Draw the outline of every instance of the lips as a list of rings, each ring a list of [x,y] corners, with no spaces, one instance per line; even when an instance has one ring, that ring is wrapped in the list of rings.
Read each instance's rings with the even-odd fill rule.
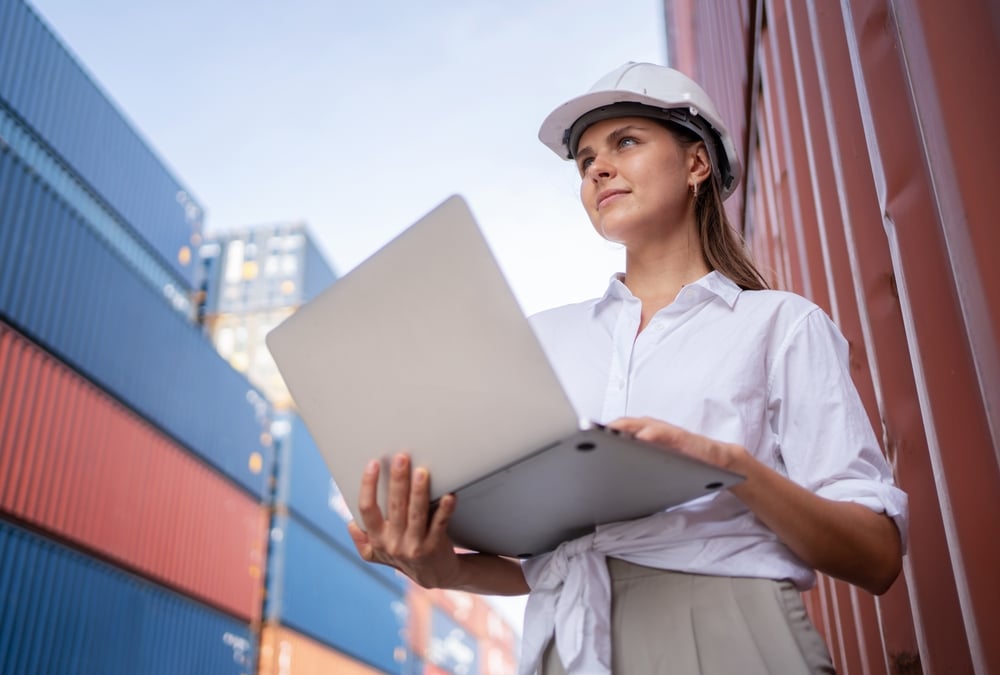
[[[598,193],[596,201],[596,208],[599,212],[601,208],[614,201],[622,195],[628,194],[628,190],[618,189],[608,189]]]

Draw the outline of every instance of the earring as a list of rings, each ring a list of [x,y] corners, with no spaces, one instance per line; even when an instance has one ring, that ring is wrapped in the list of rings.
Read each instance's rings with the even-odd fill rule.
[[[699,183],[695,182],[691,184],[691,188],[692,194],[694,199],[697,199],[699,187]]]

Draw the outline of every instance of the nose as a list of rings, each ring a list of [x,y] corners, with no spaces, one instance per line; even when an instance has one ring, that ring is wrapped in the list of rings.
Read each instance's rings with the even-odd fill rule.
[[[609,178],[615,175],[615,169],[613,164],[600,155],[592,157],[583,177],[596,181]]]

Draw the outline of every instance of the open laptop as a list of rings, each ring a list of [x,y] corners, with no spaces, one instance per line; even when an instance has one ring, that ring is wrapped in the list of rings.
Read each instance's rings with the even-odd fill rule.
[[[454,542],[465,548],[521,558],[553,550],[559,543],[593,531],[596,525],[641,517],[736,484],[741,476],[579,420],[463,198],[453,195],[270,332],[265,341],[348,506],[356,517],[361,475],[369,459],[386,460],[399,450],[411,453],[413,464],[430,470],[432,499],[455,492],[458,504],[448,531]],[[380,504],[385,512],[387,466],[380,476]]]

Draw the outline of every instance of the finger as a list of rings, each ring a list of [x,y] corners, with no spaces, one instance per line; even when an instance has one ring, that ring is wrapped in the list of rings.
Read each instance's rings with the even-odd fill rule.
[[[443,539],[447,539],[447,529],[450,518],[454,512],[457,504],[457,497],[453,494],[447,494],[441,498],[439,502],[428,529],[428,539],[435,543]]]
[[[646,425],[641,418],[622,417],[615,420],[606,425],[607,427],[621,431],[631,435],[635,433]]]
[[[426,468],[419,467],[413,471],[411,491],[409,502],[409,509],[407,531],[410,539],[422,540],[428,529],[428,518],[430,497],[429,486],[429,474]]]
[[[352,520],[348,522],[347,526],[349,535],[359,554],[363,559],[369,562],[374,561],[374,552],[367,534]]]
[[[685,440],[686,432],[676,427],[662,423],[649,423],[635,431],[633,435],[636,439],[661,445],[669,448],[680,449],[679,447]]]
[[[380,463],[376,460],[371,460],[366,467],[362,477],[358,501],[359,513],[364,530],[371,536],[378,537],[382,530],[384,522],[383,515],[379,508],[377,500],[377,489],[379,477]]]
[[[407,455],[400,453],[395,456],[392,463],[388,495],[388,522],[391,529],[396,533],[400,534],[405,530],[410,493],[411,473],[409,459]]]

